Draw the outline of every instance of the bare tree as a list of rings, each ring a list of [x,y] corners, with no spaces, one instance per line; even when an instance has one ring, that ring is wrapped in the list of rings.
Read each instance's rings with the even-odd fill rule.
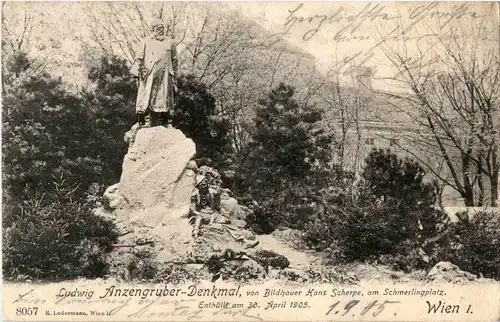
[[[4,84],[3,90],[5,90],[5,84],[11,80],[11,78],[20,76],[21,71],[24,78],[36,75],[45,70],[51,61],[42,59],[36,59],[29,54],[33,46],[33,34],[36,29],[42,27],[41,21],[33,11],[33,5],[30,3],[24,3],[2,2],[2,64],[2,84]]]
[[[327,73],[328,77],[324,77],[320,84],[320,88],[316,95],[319,99],[319,103],[326,107],[324,122],[328,123],[323,126],[333,131],[335,139],[334,154],[335,163],[340,169],[345,170],[353,171],[358,175],[361,168],[364,155],[362,149],[362,119],[368,107],[371,93],[366,91],[355,75],[351,75],[350,81],[346,78],[341,78],[342,73],[338,67],[333,68]]]
[[[123,3],[117,2],[113,3],[90,3],[86,4],[87,20],[87,27],[90,31],[91,39],[89,46],[98,46],[103,53],[121,56],[125,58],[130,62],[133,61],[137,45],[141,39],[147,36],[150,31],[149,23],[153,17],[162,19],[169,28],[178,43],[182,43],[185,37],[186,11],[186,4],[180,3],[139,3],[135,2]]]
[[[228,118],[232,125],[231,133],[234,147],[240,151],[248,140],[247,126],[253,118],[253,110],[262,94],[281,81],[286,80],[292,84],[299,79],[305,79],[305,75],[301,70],[302,58],[287,44],[282,41],[279,45],[267,46],[263,41],[268,36],[265,31],[255,23],[233,11],[229,11],[224,4],[214,3],[203,4],[199,3],[173,7],[166,3],[108,3],[104,5],[89,4],[89,13],[88,26],[91,32],[92,40],[89,45],[107,54],[120,55],[132,62],[137,42],[147,34],[149,18],[153,16],[161,16],[172,28],[177,41],[180,70],[187,74],[191,74],[199,81],[205,84],[217,102],[219,117]],[[93,52],[90,47],[87,52]],[[307,72],[312,72],[308,67]]]
[[[34,17],[30,8],[30,3],[25,3],[22,5],[9,3],[7,7],[5,0],[2,4],[2,54],[16,54],[22,52],[26,52],[26,47],[28,49],[34,25]],[[4,14],[8,8],[9,15]]]
[[[385,55],[399,71],[399,75],[411,91],[408,95],[395,95],[406,108],[398,106],[410,116],[417,128],[413,140],[430,153],[437,154],[446,166],[446,171],[436,171],[436,162],[424,162],[438,178],[458,192],[464,200],[467,206],[497,205],[500,161],[498,155],[499,98],[498,91],[500,87],[500,66],[498,47],[490,44],[499,38],[491,39],[492,29],[491,21],[486,20],[482,23],[476,22],[472,30],[461,30],[456,26],[440,32],[433,33],[431,50],[425,50],[400,38],[397,46],[393,46],[388,42],[381,46]],[[440,64],[430,64],[431,59]]]

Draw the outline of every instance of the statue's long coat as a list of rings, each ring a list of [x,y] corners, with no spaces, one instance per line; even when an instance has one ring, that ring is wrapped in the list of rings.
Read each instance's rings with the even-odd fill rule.
[[[145,38],[141,43],[136,54],[136,62],[140,61],[147,70],[144,77],[139,78],[139,87],[136,105],[136,112],[145,112],[148,107],[155,112],[165,112],[172,111],[174,107],[174,79],[177,68],[177,59],[176,48],[174,40],[168,37],[161,41],[152,38]]]

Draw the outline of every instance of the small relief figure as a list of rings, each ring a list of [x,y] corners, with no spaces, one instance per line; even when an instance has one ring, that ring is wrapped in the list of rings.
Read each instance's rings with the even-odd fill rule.
[[[199,174],[196,178],[196,188],[191,199],[191,207],[189,217],[190,224],[194,224],[193,235],[194,240],[198,243],[200,243],[200,229],[202,225],[208,225],[217,226],[227,231],[234,240],[244,245],[245,248],[251,248],[256,246],[260,243],[255,240],[251,240],[247,239],[239,227],[231,224],[231,220],[221,211],[221,201],[219,189],[215,187],[210,187],[206,177]]]
[[[177,90],[175,80],[178,64],[175,41],[170,35],[169,29],[165,30],[163,22],[159,19],[155,19],[151,24],[152,31],[151,35],[142,41],[135,55],[135,61],[131,70],[132,75],[139,79],[139,86],[136,104],[136,112],[140,126],[155,126],[164,124],[170,126],[174,108],[174,96]]]

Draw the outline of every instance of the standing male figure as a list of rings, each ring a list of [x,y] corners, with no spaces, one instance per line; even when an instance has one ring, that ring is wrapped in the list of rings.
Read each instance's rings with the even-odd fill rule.
[[[160,19],[156,19],[151,22],[152,33],[141,42],[135,57],[135,62],[130,73],[139,78],[139,86],[136,104],[136,113],[138,117],[139,126],[155,126],[165,124],[171,124],[174,107],[174,97],[176,90],[175,78],[178,65],[175,41],[167,33],[163,23]]]

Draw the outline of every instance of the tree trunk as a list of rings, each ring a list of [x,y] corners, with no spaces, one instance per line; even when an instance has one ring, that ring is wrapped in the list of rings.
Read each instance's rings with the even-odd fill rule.
[[[339,165],[341,170],[344,171],[344,166],[345,148],[347,132],[347,127],[345,117],[344,108],[345,107],[341,106],[341,127],[342,135],[340,144],[339,149],[339,156],[340,160],[339,161]]]
[[[479,154],[478,159],[477,176],[478,182],[478,186],[479,192],[477,205],[481,208],[484,204],[484,195],[485,197],[484,191],[483,174],[481,169],[483,165],[482,160],[482,156],[480,155]]]
[[[360,158],[361,138],[361,133],[359,124],[359,120],[358,105],[359,101],[357,101],[356,105],[355,114],[355,122],[357,138],[356,142],[355,167],[355,172],[357,178],[361,169],[360,162]],[[356,100],[358,100],[359,99],[357,97]]]
[[[497,146],[495,145],[492,150],[492,176],[490,177],[491,199],[491,205],[492,207],[496,207],[498,205],[498,201],[499,197],[498,192],[499,174],[500,166],[497,154]]]
[[[497,170],[496,175],[492,176],[491,185],[491,207],[497,207],[498,205],[498,201],[499,197],[498,192],[498,178],[499,174]]]
[[[465,206],[470,207],[471,207],[475,206],[474,201],[473,187],[469,176],[470,166],[470,161],[467,155],[466,155],[462,153],[462,166],[463,164],[462,172],[464,187],[464,191],[462,195],[462,196],[465,200]]]

